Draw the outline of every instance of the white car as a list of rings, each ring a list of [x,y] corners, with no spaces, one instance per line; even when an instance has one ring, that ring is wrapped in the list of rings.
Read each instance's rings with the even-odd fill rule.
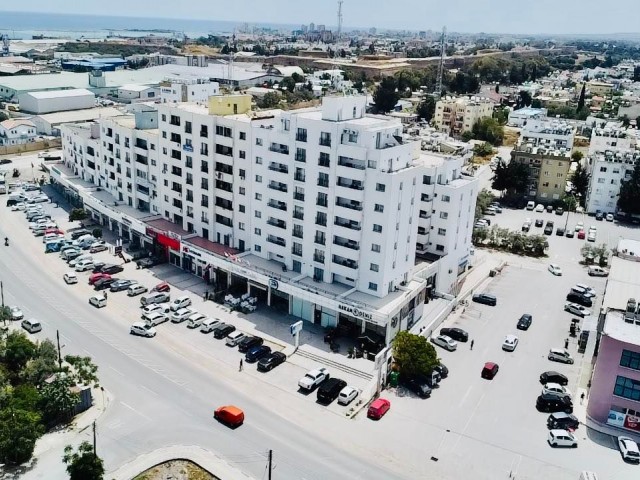
[[[207,317],[203,314],[198,312],[189,316],[187,320],[187,327],[190,328],[196,328],[200,327],[202,323]]]
[[[101,308],[106,306],[107,304],[107,300],[105,296],[103,295],[95,295],[89,298],[89,304],[90,304],[97,308]]]
[[[550,264],[548,268],[548,271],[552,273],[553,275],[560,276],[562,275],[562,270],[560,266],[556,264]]]
[[[359,392],[356,388],[349,386],[345,386],[340,392],[338,396],[338,403],[342,405],[348,405],[352,401],[358,396]]]
[[[69,266],[75,268],[75,266],[83,262],[90,260],[93,262],[93,258],[92,256],[87,254],[83,254],[69,261]]]
[[[606,221],[613,222],[614,220],[614,215],[610,213],[608,214],[607,214],[605,218],[606,218]]]
[[[302,390],[310,391],[325,380],[329,379],[330,375],[328,371],[325,367],[321,367],[321,368],[309,371],[299,380],[298,385]]]
[[[571,396],[572,395],[571,391],[567,388],[556,383],[548,383],[543,386],[542,390],[542,394],[555,394]]]
[[[143,315],[142,317],[146,324],[152,326],[152,327],[168,321],[169,319],[167,315],[159,311],[154,311],[147,315]]]
[[[541,213],[539,212],[544,212],[545,209],[543,205],[542,204],[538,204],[535,208],[535,212]]]
[[[596,240],[596,232],[594,231],[589,231],[587,238],[587,241],[591,242],[595,242]]]
[[[172,301],[170,306],[171,310],[175,312],[186,307],[190,306],[192,302],[191,301],[190,297],[186,296],[180,296]]]
[[[567,364],[573,364],[574,360],[570,354],[566,349],[557,348],[549,350],[548,358],[549,360]]]
[[[518,344],[519,340],[517,336],[513,335],[507,335],[504,340],[502,345],[502,349],[505,351],[514,351],[516,348]]]
[[[572,290],[586,297],[591,298],[595,297],[596,295],[596,291],[591,287],[585,284],[576,284],[576,285],[572,287]]]
[[[19,307],[15,306],[14,306],[10,308],[11,320],[20,320],[24,318],[24,317],[23,313]]]
[[[591,312],[585,307],[576,303],[568,302],[564,305],[564,310],[570,313],[583,317],[591,315]]]
[[[142,316],[147,315],[153,312],[158,311],[168,316],[170,314],[170,310],[168,306],[160,304],[151,304],[146,306],[140,311],[142,312]]]
[[[90,253],[95,253],[108,250],[108,247],[105,241],[99,241],[91,244],[89,250]]]
[[[609,272],[606,270],[598,266],[590,266],[588,270],[588,275],[591,276],[595,276],[604,277],[608,276]]]
[[[134,296],[144,293],[148,292],[148,288],[142,285],[138,284],[132,284],[127,290],[127,295],[131,297]]]
[[[147,337],[151,338],[155,336],[157,332],[155,328],[143,322],[135,322],[130,328],[130,334]]]
[[[576,224],[575,228],[575,232],[579,232],[579,231],[584,229],[584,223],[581,221],[580,221]]]
[[[636,463],[640,463],[640,451],[637,443],[630,438],[622,436],[619,436],[617,439],[619,449],[623,460],[630,462]]]
[[[435,344],[442,347],[449,351],[456,351],[458,343],[451,338],[445,335],[439,335],[430,339]]]
[[[597,233],[597,227],[595,225],[591,225],[593,226],[590,226],[588,231],[591,232]]]
[[[26,207],[26,205],[24,202],[21,202],[14,204],[11,208],[12,211],[24,211]]]
[[[75,272],[68,272],[63,275],[63,278],[66,284],[73,284],[78,283],[78,278]]]
[[[565,430],[559,429],[549,430],[548,441],[549,445],[553,447],[567,447],[576,448],[578,445],[577,441],[573,434]]]
[[[93,259],[86,259],[79,262],[75,265],[75,271],[79,272],[83,272],[88,270],[92,270],[94,268],[94,264]]]
[[[189,317],[198,312],[192,308],[182,308],[174,312],[171,315],[171,323],[180,323],[184,321]]]

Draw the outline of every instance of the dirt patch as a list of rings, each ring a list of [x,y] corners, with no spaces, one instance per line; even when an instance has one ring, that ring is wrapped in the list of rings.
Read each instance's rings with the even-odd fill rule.
[[[186,45],[182,50],[183,53],[186,54],[200,55],[201,54],[209,56],[215,55],[219,53],[219,49],[207,46],[201,45]]]
[[[519,138],[519,132],[511,129],[505,128],[504,133],[503,146],[514,146],[517,142]]]
[[[189,461],[183,460],[176,460],[163,463],[152,468],[136,476],[133,480],[220,480],[219,478],[206,471],[197,465]]]

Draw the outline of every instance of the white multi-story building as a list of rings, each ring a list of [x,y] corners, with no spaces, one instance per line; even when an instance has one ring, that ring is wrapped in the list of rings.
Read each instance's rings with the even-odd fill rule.
[[[566,156],[570,156],[573,148],[574,138],[574,128],[570,125],[562,120],[545,118],[529,120],[522,128],[519,145],[523,147],[541,147],[566,154]]]
[[[590,147],[587,163],[590,176],[586,207],[588,213],[594,213],[598,211],[605,213],[615,213],[617,209],[617,203],[621,182],[628,179],[631,175],[636,164],[640,159],[640,150],[637,145],[636,138],[620,126],[610,124],[603,128],[593,128]]]
[[[160,90],[161,102],[166,103],[191,102],[192,103],[206,103],[209,97],[220,94],[218,82],[211,82],[208,78],[196,79],[191,79],[169,78],[160,85]]]
[[[0,123],[0,146],[19,145],[34,142],[37,136],[35,124],[29,120],[23,119],[8,119]]]
[[[296,316],[328,327],[347,321],[390,341],[398,330],[410,327],[421,315],[426,295],[455,292],[456,279],[468,264],[477,181],[461,174],[463,160],[435,155],[419,155],[420,143],[403,139],[401,123],[388,117],[365,115],[366,97],[325,97],[321,108],[286,111],[251,112],[249,95],[210,97],[208,106],[191,103],[159,104],[156,111],[101,120],[100,125],[64,127],[63,137],[65,166],[52,170],[53,179],[69,189],[75,176],[109,193],[115,205],[95,206],[95,193],[79,190],[93,215],[135,242],[143,243],[173,263],[207,279],[217,291],[246,291]],[[416,247],[425,260],[416,264]],[[99,161],[89,162],[90,148]],[[139,212],[131,217],[127,209]]]
[[[474,124],[478,121],[483,118],[491,117],[495,105],[493,101],[488,98],[478,97],[473,96],[467,97],[454,97],[446,96],[436,102],[436,108],[433,121],[438,130],[453,136],[460,136],[463,132],[472,130]]]

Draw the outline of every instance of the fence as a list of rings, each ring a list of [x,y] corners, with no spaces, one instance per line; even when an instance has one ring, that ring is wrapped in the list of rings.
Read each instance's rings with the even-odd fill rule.
[[[23,144],[15,145],[0,146],[0,155],[10,155],[26,153],[51,148],[57,148],[61,147],[61,138],[56,138],[54,139],[46,140],[27,143]]]

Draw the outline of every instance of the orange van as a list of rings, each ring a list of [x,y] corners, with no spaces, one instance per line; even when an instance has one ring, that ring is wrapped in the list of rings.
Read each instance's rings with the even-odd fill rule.
[[[232,428],[235,428],[241,425],[244,421],[244,412],[239,408],[234,406],[228,405],[230,406],[222,406],[216,409],[214,413],[214,418],[220,422]]]

